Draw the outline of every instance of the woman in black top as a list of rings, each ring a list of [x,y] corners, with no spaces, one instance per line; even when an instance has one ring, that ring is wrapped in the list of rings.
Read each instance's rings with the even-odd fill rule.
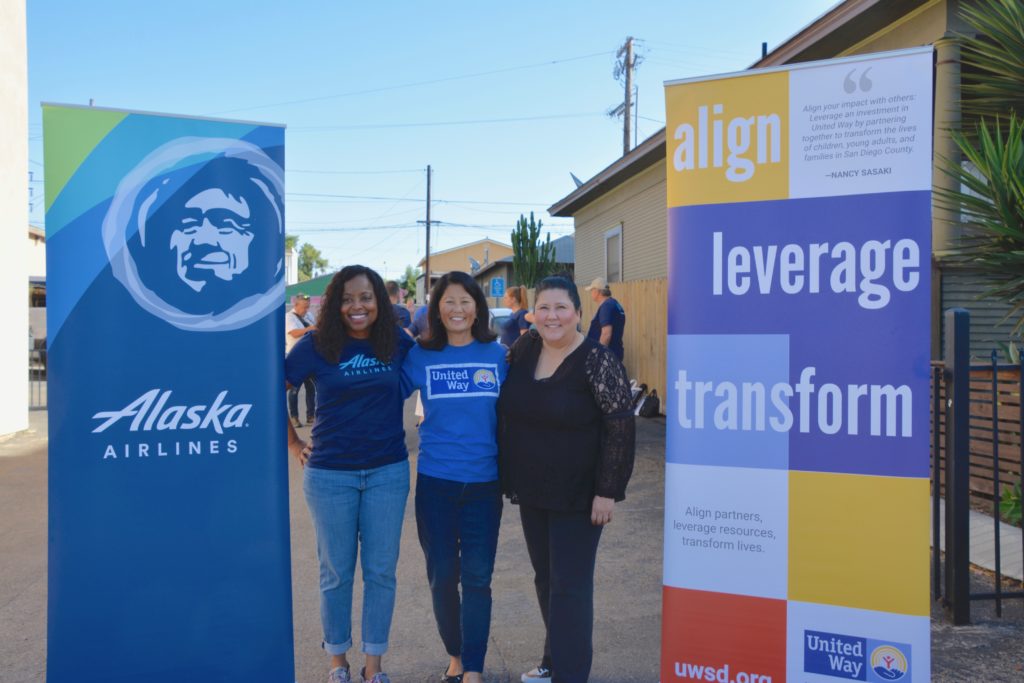
[[[541,665],[522,676],[523,683],[582,683],[588,680],[592,661],[593,581],[596,552],[603,525],[611,521],[615,503],[622,500],[633,468],[635,427],[628,380],[622,364],[609,350],[579,333],[580,301],[576,286],[564,277],[548,277],[538,285],[534,315],[537,329],[522,336],[512,349],[511,366],[499,398],[499,461],[503,492],[519,506],[525,539],[535,572],[535,585],[547,633]]]

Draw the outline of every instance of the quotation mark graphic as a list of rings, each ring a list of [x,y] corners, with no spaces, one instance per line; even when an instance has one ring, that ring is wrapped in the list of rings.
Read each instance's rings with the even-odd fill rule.
[[[845,92],[851,94],[859,88],[862,92],[867,92],[871,90],[873,83],[868,77],[871,67],[868,67],[863,73],[858,80],[854,80],[856,69],[850,71],[845,78],[843,85]]]

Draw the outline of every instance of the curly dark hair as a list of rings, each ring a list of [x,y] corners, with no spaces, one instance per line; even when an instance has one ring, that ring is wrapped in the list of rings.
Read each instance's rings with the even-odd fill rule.
[[[328,362],[337,363],[344,347],[351,341],[341,315],[342,297],[347,282],[361,275],[367,277],[372,287],[377,307],[377,316],[371,327],[369,341],[378,360],[383,363],[391,363],[396,348],[397,320],[383,281],[379,274],[370,268],[360,265],[351,265],[345,267],[334,275],[326,289],[324,298],[321,302],[314,339],[315,348]]]
[[[448,343],[447,334],[440,317],[440,302],[449,285],[459,285],[473,298],[475,305],[475,319],[470,331],[474,339],[483,343],[493,342],[498,336],[490,330],[489,308],[482,289],[472,276],[462,271],[451,271],[440,278],[431,290],[427,316],[428,326],[427,331],[417,339],[421,347],[430,350],[442,350]]]

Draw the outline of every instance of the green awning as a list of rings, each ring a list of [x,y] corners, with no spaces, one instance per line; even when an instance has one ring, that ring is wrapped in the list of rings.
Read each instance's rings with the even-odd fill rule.
[[[286,288],[286,302],[290,302],[292,297],[296,295],[303,294],[313,297],[323,297],[327,286],[335,273],[330,274],[325,275],[291,285]]]

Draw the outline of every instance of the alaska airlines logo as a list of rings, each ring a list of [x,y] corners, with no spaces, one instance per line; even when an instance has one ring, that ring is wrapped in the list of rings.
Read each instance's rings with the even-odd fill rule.
[[[804,668],[806,672],[850,680],[867,681],[894,681],[903,679],[909,672],[911,646],[907,644],[873,640],[865,638],[809,630],[804,632]]]
[[[383,363],[374,356],[368,356],[362,353],[358,353],[351,358],[343,362],[339,363],[338,367],[345,375],[349,376],[359,374],[374,374],[387,371],[391,369],[391,365]]]
[[[698,107],[696,128],[690,123],[681,123],[675,129],[673,137],[677,142],[673,155],[673,164],[676,171],[726,167],[725,176],[731,182],[745,182],[754,176],[757,165],[780,162],[782,126],[781,117],[775,113],[746,117],[735,117],[727,121],[722,117],[725,107],[721,104],[713,104],[710,109],[706,104]],[[756,143],[756,155],[747,155]]]
[[[97,412],[92,419],[104,421],[92,431],[96,433],[103,432],[123,419],[131,419],[130,431],[214,429],[217,434],[223,434],[224,429],[244,427],[246,419],[253,406],[247,403],[231,404],[227,402],[227,390],[221,391],[210,405],[168,405],[172,390],[153,389],[145,393],[120,410]]]
[[[144,158],[120,183],[103,220],[103,240],[114,275],[143,309],[179,328],[192,331],[239,330],[279,308],[283,286],[283,258],[278,254],[284,231],[283,170],[260,148],[245,141],[226,138],[182,137],[165,144]]]

